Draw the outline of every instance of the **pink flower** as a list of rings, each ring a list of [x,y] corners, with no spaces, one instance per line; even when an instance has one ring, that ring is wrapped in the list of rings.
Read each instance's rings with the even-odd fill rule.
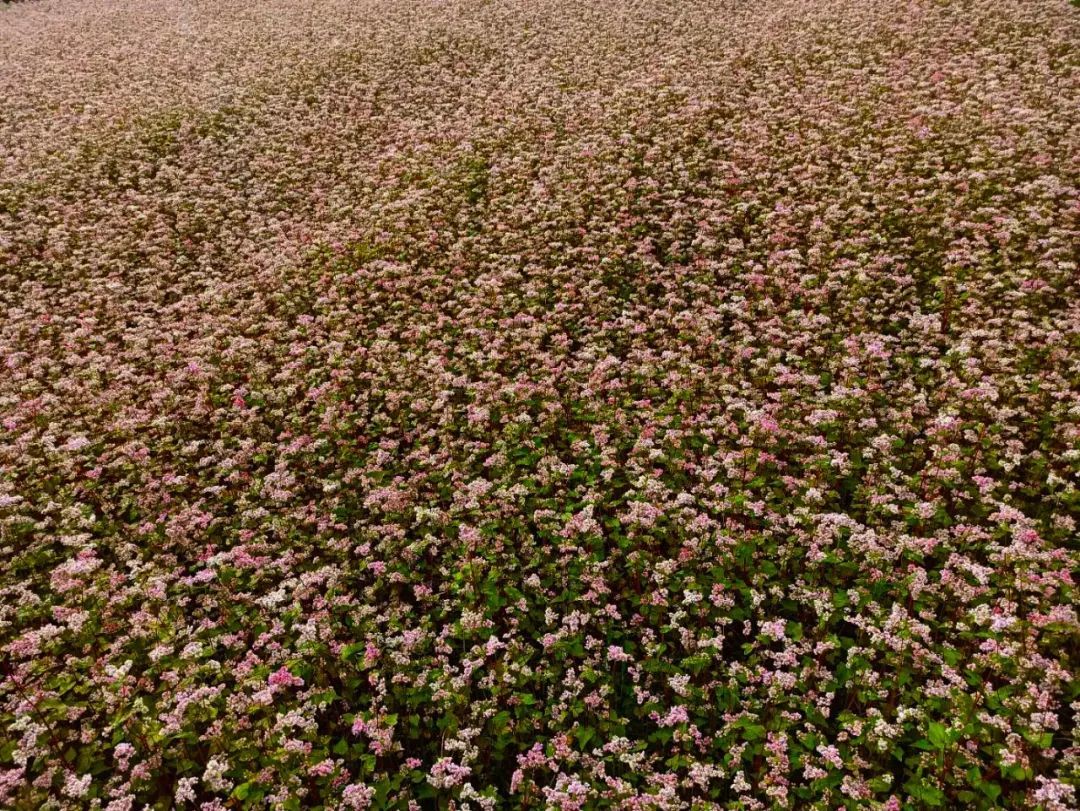
[[[761,623],[761,633],[762,635],[775,641],[783,641],[786,637],[786,631],[785,622],[781,620],[774,620]]]
[[[350,784],[343,789],[342,796],[342,802],[345,807],[354,811],[362,811],[370,807],[375,796],[376,792],[374,788],[361,784]]]
[[[89,790],[92,780],[92,775],[90,774],[79,776],[72,772],[67,775],[63,789],[63,793],[70,798],[77,799],[85,796]]]
[[[659,720],[659,725],[663,727],[670,727],[685,723],[689,723],[689,716],[687,710],[684,706],[678,705],[671,708],[666,715]]]
[[[367,642],[365,648],[364,659],[364,663],[366,666],[370,666],[378,660],[381,654],[380,650],[373,642]]]
[[[299,687],[304,685],[304,681],[302,678],[295,676],[284,666],[271,674],[268,679],[268,684],[274,687]]]
[[[428,782],[436,788],[447,789],[462,784],[472,772],[470,767],[462,766],[454,762],[452,758],[444,757],[438,760],[429,771]]]

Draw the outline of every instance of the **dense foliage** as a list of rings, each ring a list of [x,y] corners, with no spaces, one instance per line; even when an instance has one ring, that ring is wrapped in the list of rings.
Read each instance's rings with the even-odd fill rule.
[[[742,808],[1074,808],[1079,769],[1076,588],[1080,455],[1080,18],[1066,3],[826,0],[572,2],[562,0],[143,2],[52,0],[0,10],[0,360],[0,805],[16,808]]]

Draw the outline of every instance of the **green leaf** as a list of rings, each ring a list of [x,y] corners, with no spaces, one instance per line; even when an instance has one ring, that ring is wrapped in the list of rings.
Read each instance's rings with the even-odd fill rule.
[[[979,782],[978,787],[982,793],[988,797],[992,802],[996,802],[1002,792],[1002,788],[995,783],[985,782]]]
[[[363,651],[366,647],[365,643],[355,643],[344,646],[341,651],[340,656],[341,660],[348,660],[359,651]]]
[[[764,726],[752,724],[745,727],[744,732],[745,739],[751,741],[764,739],[766,734]]]
[[[249,795],[253,786],[253,782],[246,782],[236,786],[232,792],[232,796],[242,801],[246,799]]]
[[[928,738],[933,745],[938,748],[944,748],[949,742],[949,737],[947,728],[942,724],[938,722],[931,722],[928,731]]]
[[[649,737],[650,740],[659,742],[660,743],[666,743],[672,739],[674,734],[672,730],[668,728],[661,728],[652,733]]]
[[[493,731],[497,734],[506,730],[512,717],[510,712],[504,710],[496,714],[491,720],[491,726]]]
[[[936,807],[942,805],[944,798],[944,793],[939,789],[934,786],[922,782],[917,778],[912,778],[904,787],[909,794],[916,799],[929,806]]]
[[[595,736],[595,731],[591,727],[580,727],[575,728],[574,733],[579,745],[582,749],[586,749],[587,745]]]
[[[1039,749],[1046,749],[1051,747],[1053,742],[1053,732],[1045,732],[1025,731],[1022,736]]]

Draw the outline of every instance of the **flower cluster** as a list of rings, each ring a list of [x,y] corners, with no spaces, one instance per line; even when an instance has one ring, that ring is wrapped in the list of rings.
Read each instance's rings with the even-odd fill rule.
[[[251,808],[870,809],[1075,807],[1080,764],[1076,589],[1080,456],[1080,15],[1067,4],[1033,0],[764,0],[747,4],[705,0],[241,0],[218,3],[41,0],[0,9],[0,807],[35,809]]]

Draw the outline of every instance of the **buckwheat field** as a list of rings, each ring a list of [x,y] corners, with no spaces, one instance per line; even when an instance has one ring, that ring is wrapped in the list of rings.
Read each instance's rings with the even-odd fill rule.
[[[0,5],[0,807],[15,809],[433,809],[446,810],[1076,809],[1080,768],[1077,589],[1080,537],[1080,7],[1057,0],[32,0]]]

